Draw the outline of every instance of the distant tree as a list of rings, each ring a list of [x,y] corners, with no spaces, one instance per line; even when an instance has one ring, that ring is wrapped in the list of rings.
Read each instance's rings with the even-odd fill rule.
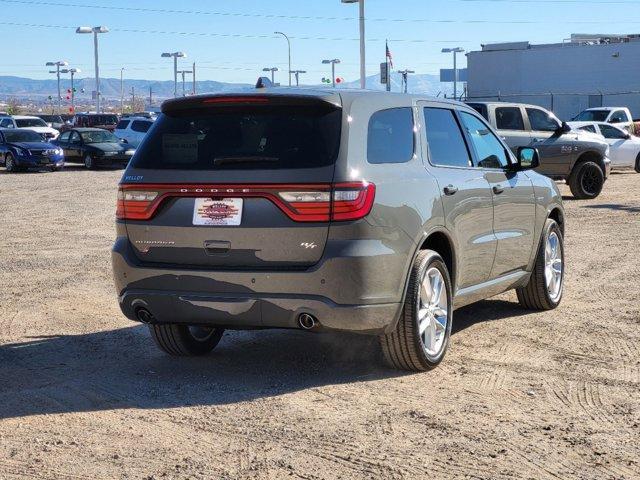
[[[9,97],[7,100],[7,106],[6,110],[9,115],[18,115],[22,112],[21,111],[20,105],[18,99],[14,97]]]

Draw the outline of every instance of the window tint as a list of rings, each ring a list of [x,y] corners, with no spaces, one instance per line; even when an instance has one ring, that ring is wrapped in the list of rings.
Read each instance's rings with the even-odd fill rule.
[[[425,129],[428,145],[430,162],[435,165],[446,166],[471,167],[470,157],[462,133],[452,110],[437,108],[424,108],[425,125]]]
[[[131,129],[136,132],[146,133],[149,129],[153,123],[148,121],[134,120],[131,125]]]
[[[70,140],[71,143],[80,143],[80,136],[76,131],[72,132]]]
[[[129,120],[120,120],[117,125],[116,128],[121,130],[126,129],[130,122]]]
[[[162,114],[154,123],[132,161],[132,165],[138,168],[195,170],[239,170],[258,169],[269,170],[325,167],[335,163],[339,149],[342,119],[342,110],[325,103],[319,105],[249,106],[191,109],[171,114]]]
[[[612,139],[626,139],[626,134],[619,129],[615,127],[605,124],[600,124],[599,127],[602,134],[605,138]]]
[[[1,121],[0,122],[0,126],[5,128],[9,128],[13,127],[13,124],[11,119],[6,118]]]
[[[500,107],[495,109],[496,123],[497,130],[524,130],[524,123],[521,111],[519,107]]]
[[[557,120],[551,115],[547,112],[539,109],[530,108],[526,108],[527,115],[528,115],[532,130],[539,131],[548,131],[553,132],[557,130],[559,126]]]
[[[593,133],[597,133],[595,127],[592,125],[585,125],[587,126],[579,127],[579,130],[587,131]]]
[[[626,122],[630,121],[625,111],[621,110],[617,110],[612,114],[610,122],[615,123]]]
[[[67,131],[60,134],[59,139],[58,137],[59,142],[68,142],[71,132],[69,131]]]
[[[468,105],[475,110],[480,114],[486,119],[488,120],[488,114],[487,107],[485,104],[477,103],[469,103]]]
[[[376,112],[370,117],[368,128],[367,161],[372,164],[391,163],[405,163],[412,159],[414,154],[414,129],[412,108],[395,108]]]
[[[478,167],[487,168],[503,168],[509,164],[507,153],[503,145],[484,123],[476,117],[465,112],[461,112],[461,118],[463,125],[469,134],[476,154]]]

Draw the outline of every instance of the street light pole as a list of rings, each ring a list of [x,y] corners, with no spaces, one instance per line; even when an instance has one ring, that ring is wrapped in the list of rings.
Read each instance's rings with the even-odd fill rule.
[[[120,79],[120,96],[121,116],[124,112],[124,103],[123,105],[124,98],[123,79],[123,71],[126,69],[123,67],[121,68]]]
[[[61,112],[61,97],[60,74],[61,73],[60,66],[67,66],[69,62],[63,61],[58,61],[54,62],[46,62],[45,66],[56,66],[56,71],[50,71],[50,73],[55,73],[57,78],[57,84],[58,106],[58,114],[62,113]]]
[[[172,53],[166,52],[161,54],[161,58],[173,58],[174,66],[174,97],[177,97],[177,78],[178,74],[177,61],[178,58],[185,58],[186,54],[182,52],[174,52]]]
[[[457,99],[457,86],[458,78],[457,59],[456,57],[457,53],[461,53],[465,51],[462,47],[456,47],[454,48],[443,48],[441,53],[453,53],[453,62],[454,84],[454,99]]]
[[[416,72],[415,71],[406,69],[398,72],[402,75],[403,87],[404,93],[408,93],[408,74],[412,74]]]
[[[185,74],[189,74],[194,73],[190,70],[182,70],[177,72],[182,75],[182,95],[183,97],[186,96],[185,83]]]
[[[275,72],[280,70],[279,69],[278,67],[266,67],[262,69],[265,72],[271,72],[271,81],[275,86]]]
[[[365,0],[342,0],[342,3],[348,4],[351,3],[359,3],[359,20],[360,42],[360,88],[365,90],[366,86],[366,76],[365,41],[365,6],[364,4]]]
[[[281,35],[286,39],[288,46],[288,59],[289,83],[288,81],[290,87],[292,85],[291,76],[291,45],[289,37],[284,33],[282,32],[277,31],[273,33],[276,34]]]
[[[101,104],[100,95],[101,97],[100,89],[99,66],[98,43],[98,34],[103,33],[108,33],[109,29],[104,26],[99,26],[95,27],[79,27],[76,29],[76,33],[81,34],[86,34],[93,33],[94,37],[94,50],[95,72],[96,103],[96,109],[97,113],[100,113],[100,102]]]
[[[321,62],[324,64],[331,64],[332,74],[332,86],[334,89],[336,84],[335,79],[335,65],[341,63],[340,59],[326,59]]]
[[[307,73],[306,71],[302,70],[293,70],[295,71],[290,71],[290,74],[294,74],[295,76],[296,82],[296,86],[299,86],[299,75],[302,74]]]

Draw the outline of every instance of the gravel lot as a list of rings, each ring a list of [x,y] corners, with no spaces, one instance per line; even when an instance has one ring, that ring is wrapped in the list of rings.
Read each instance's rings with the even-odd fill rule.
[[[227,333],[213,355],[197,359],[172,359],[156,350],[145,327],[129,322],[119,312],[111,279],[110,258],[116,185],[122,171],[90,171],[74,168],[58,173],[0,174],[0,478],[203,478],[422,478],[639,479],[640,470],[640,174],[613,174],[600,197],[591,201],[566,200],[567,217],[566,260],[569,269],[563,303],[555,312],[542,313],[522,311],[511,293],[456,311],[451,349],[441,368],[426,374],[400,373],[381,367],[375,341],[369,338],[284,331]]]

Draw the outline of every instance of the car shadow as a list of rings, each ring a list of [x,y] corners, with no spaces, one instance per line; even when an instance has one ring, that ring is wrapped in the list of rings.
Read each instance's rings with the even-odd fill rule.
[[[165,355],[155,347],[145,326],[137,326],[84,334],[30,338],[23,342],[0,345],[0,419],[33,415],[131,408],[145,409],[190,406],[225,405],[333,384],[364,382],[408,374],[386,368],[381,361],[377,338],[350,334],[313,334],[308,332],[273,330],[241,332],[226,332],[217,348],[209,355],[196,358],[176,358]]]
[[[525,309],[517,303],[508,301],[491,299],[478,302],[461,308],[455,311],[452,329],[452,335],[458,333],[476,324],[516,317],[520,317],[535,313],[534,311]]]
[[[624,211],[632,213],[640,213],[640,206],[636,206],[619,204],[599,204],[595,205],[586,205],[582,208],[599,209],[607,209],[611,210]]]

